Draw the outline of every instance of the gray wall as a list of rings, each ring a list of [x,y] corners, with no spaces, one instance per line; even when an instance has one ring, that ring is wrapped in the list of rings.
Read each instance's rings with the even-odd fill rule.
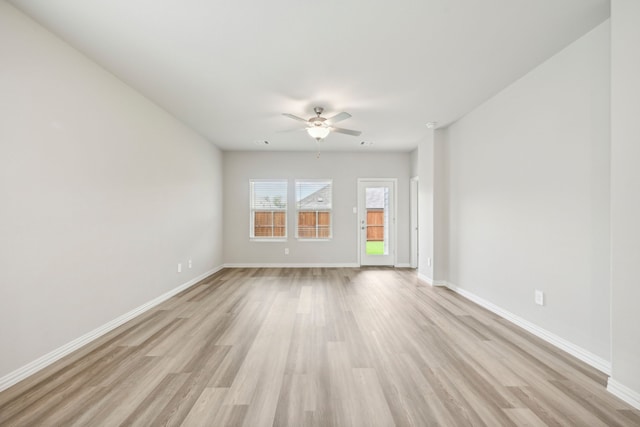
[[[409,197],[410,153],[323,152],[318,160],[314,152],[224,152],[224,251],[226,264],[332,264],[339,265],[358,263],[357,216],[352,209],[357,206],[357,178],[397,178],[397,261],[399,265],[409,264]],[[288,242],[253,242],[249,240],[249,181],[253,178],[289,178]],[[295,211],[292,181],[306,178],[333,178],[333,239],[329,241],[298,241],[294,235]],[[303,139],[300,144],[314,144],[312,140]],[[290,254],[284,255],[284,248],[289,248]]]
[[[638,307],[640,300],[640,281],[638,277],[640,257],[640,168],[637,164],[640,159],[640,81],[640,56],[637,51],[640,38],[640,3],[636,0],[612,0],[612,7],[612,146],[612,315],[612,347],[613,365],[612,378],[618,391],[624,393],[640,408],[640,334],[637,329],[640,322],[640,311]]]
[[[610,87],[610,27],[607,21],[541,65],[451,126],[447,132],[449,197],[448,204],[448,281],[455,285],[551,332],[605,360],[610,361],[609,300],[609,176],[610,130],[609,109]],[[543,307],[534,304],[534,289],[545,291],[546,303]]]
[[[6,3],[0,3],[0,373],[2,377],[155,298],[222,264],[222,156],[218,149]],[[192,258],[194,267],[177,274],[176,264]]]

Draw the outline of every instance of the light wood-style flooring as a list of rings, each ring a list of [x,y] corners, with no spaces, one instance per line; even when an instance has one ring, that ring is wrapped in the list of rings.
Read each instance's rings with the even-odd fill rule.
[[[225,269],[0,394],[0,426],[117,426],[121,425],[222,426],[438,426],[640,426],[640,413],[605,391],[605,375],[448,290],[421,284],[412,270],[381,268],[313,268],[305,269]]]

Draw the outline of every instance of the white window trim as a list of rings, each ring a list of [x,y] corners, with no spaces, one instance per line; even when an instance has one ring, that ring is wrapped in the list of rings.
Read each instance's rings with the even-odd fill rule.
[[[249,214],[250,218],[249,225],[249,241],[252,242],[268,243],[277,242],[288,242],[288,234],[289,188],[289,184],[288,179],[275,178],[273,179],[249,179]],[[280,182],[285,183],[286,191],[286,207],[283,209],[273,209],[269,210],[265,209],[253,209],[253,189],[252,184],[257,182]],[[277,211],[285,213],[284,236],[277,236],[275,237],[271,236],[257,237],[254,235],[255,229],[255,212],[277,212]]]

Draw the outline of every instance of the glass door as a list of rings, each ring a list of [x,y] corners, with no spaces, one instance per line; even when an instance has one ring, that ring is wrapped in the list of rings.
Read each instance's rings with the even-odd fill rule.
[[[360,251],[360,265],[395,265],[395,203],[394,198],[395,180],[373,180],[359,179],[358,183]]]

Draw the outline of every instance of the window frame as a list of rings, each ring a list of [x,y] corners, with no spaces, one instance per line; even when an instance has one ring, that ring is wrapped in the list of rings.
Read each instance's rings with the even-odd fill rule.
[[[333,179],[295,179],[294,182],[295,206],[295,238],[299,241],[307,241],[312,242],[325,241],[329,241],[333,239]],[[305,183],[326,183],[329,187],[329,192],[330,202],[328,208],[318,209],[305,209],[300,207],[300,203],[303,199],[299,200],[299,185]],[[315,213],[315,237],[304,236],[300,237],[300,214],[305,212],[311,212]],[[328,236],[318,237],[322,226],[319,221],[320,213],[327,213],[329,218],[328,229]],[[316,193],[312,193],[305,197],[307,197]],[[322,190],[321,187],[318,191]]]
[[[271,179],[249,179],[249,239],[253,242],[286,242],[288,239],[288,209],[289,205],[288,201],[289,185],[288,179],[280,179],[275,178]],[[254,203],[255,187],[255,183],[273,183],[284,184],[284,193],[283,198],[284,204],[284,208],[257,208]],[[270,236],[256,236],[255,232],[256,228],[255,213],[271,212],[272,216],[271,223],[271,229],[272,231]],[[275,216],[277,212],[283,213],[284,223],[282,226],[277,226]],[[274,236],[275,228],[283,228],[284,232],[284,236]]]

